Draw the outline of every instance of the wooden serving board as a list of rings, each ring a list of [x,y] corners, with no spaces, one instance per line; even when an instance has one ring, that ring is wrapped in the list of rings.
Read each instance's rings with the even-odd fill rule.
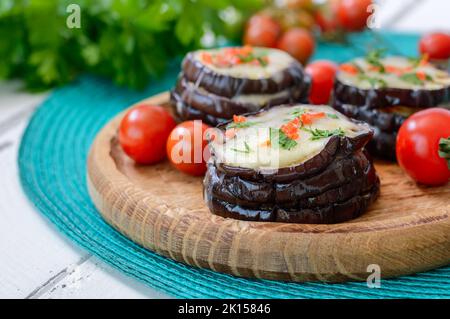
[[[450,185],[432,188],[418,186],[404,174],[396,164],[377,162],[376,167],[381,179],[381,196],[362,217],[345,223],[330,225],[317,225],[249,222],[223,218],[210,213],[202,199],[202,178],[191,177],[173,169],[168,162],[150,166],[138,166],[122,152],[115,137],[123,112],[106,125],[95,139],[87,163],[89,192],[97,208],[107,222],[130,239],[157,253],[187,264],[239,276],[294,281],[315,281],[338,282],[353,280],[366,280],[368,265],[380,265],[382,278],[391,277],[419,272],[450,264]],[[168,100],[168,93],[163,93],[145,101],[149,103],[165,105]]]

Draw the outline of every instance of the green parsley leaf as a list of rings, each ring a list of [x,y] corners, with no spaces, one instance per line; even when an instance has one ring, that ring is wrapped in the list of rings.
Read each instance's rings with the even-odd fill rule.
[[[226,127],[229,128],[246,128],[250,127],[259,123],[260,122],[251,122],[245,121],[247,122],[235,122],[231,123]]]
[[[311,129],[304,127],[302,129],[312,134],[311,139],[312,140],[318,140],[323,138],[327,138],[335,135],[340,136],[344,136],[345,134],[344,130],[341,128],[336,129],[331,131],[330,130],[312,129]]]
[[[250,153],[251,151],[251,150],[247,142],[244,141],[245,150],[235,149],[237,148],[232,148],[230,149],[236,152],[245,153]]]
[[[424,83],[424,81],[419,78],[416,73],[408,73],[400,76],[400,79],[406,82],[416,85],[423,85]],[[432,81],[432,77],[427,74],[426,75],[425,74],[427,82],[428,81]]]
[[[330,113],[326,113],[327,117],[333,119],[339,119],[338,115]]]
[[[271,145],[278,145],[282,148],[288,150],[292,149],[294,147],[298,144],[295,140],[291,139],[280,129],[276,129],[270,128],[270,137]]]
[[[365,58],[366,62],[378,68],[380,73],[385,73],[385,68],[381,61],[382,58],[386,52],[386,49],[378,49],[376,50],[370,51],[366,56]]]
[[[450,170],[450,137],[446,138],[441,138],[439,141],[439,156],[447,161],[447,165],[449,170]]]
[[[383,79],[372,77],[370,77],[364,74],[359,75],[359,77],[360,81],[366,81],[370,84],[372,88],[378,88],[376,87],[383,88],[387,87],[387,83]]]

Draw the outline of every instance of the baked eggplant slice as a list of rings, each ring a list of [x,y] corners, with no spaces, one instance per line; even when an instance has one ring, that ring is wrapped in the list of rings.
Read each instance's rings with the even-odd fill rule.
[[[304,74],[302,67],[297,61],[284,52],[279,50],[266,48],[255,48],[246,46],[206,50],[202,50],[189,53],[184,60],[182,69],[175,88],[171,91],[171,102],[176,115],[180,120],[201,119],[212,125],[223,122],[223,119],[231,119],[233,115],[259,111],[264,108],[282,104],[307,102],[310,86],[310,78]]]
[[[269,94],[248,94],[240,95],[230,98],[217,95],[209,92],[205,89],[201,87],[197,87],[193,82],[189,82],[181,75],[174,90],[185,104],[189,105],[198,110],[216,117],[231,119],[236,114],[249,113],[259,111],[261,108],[284,104],[288,104],[296,102],[307,102],[308,96],[308,84],[304,83],[300,85],[290,87],[277,93]]]
[[[310,78],[306,76],[300,63],[283,51],[275,49],[252,47],[246,47],[239,48],[226,48],[195,51],[187,54],[182,64],[182,70],[186,79],[191,82],[195,83],[196,86],[201,87],[214,94],[225,97],[233,97],[243,94],[270,94],[277,93],[291,87],[303,85],[305,82],[310,83]]]
[[[416,107],[425,108],[448,104],[450,100],[450,77],[448,73],[435,67],[429,63],[419,62],[403,57],[394,56],[392,57],[380,58],[368,57],[355,59],[343,65],[337,75],[334,90],[334,98],[344,104],[348,104],[370,108],[378,108],[396,106]]]
[[[233,122],[224,123],[218,127],[225,134],[212,138],[210,142],[211,157],[204,181],[204,198],[212,212],[222,216],[248,220],[296,222],[303,223],[311,222],[324,223],[340,221],[359,215],[378,194],[379,180],[371,159],[362,149],[373,134],[370,125],[349,119],[329,106],[316,106],[299,104],[291,106],[278,106],[246,116],[236,116]]]

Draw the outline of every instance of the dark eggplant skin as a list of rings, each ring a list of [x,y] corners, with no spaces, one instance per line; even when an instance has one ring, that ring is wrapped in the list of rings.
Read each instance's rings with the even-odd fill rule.
[[[217,95],[230,98],[240,94],[269,94],[279,92],[290,87],[308,84],[309,87],[311,81],[310,77],[306,75],[300,63],[294,61],[286,68],[268,78],[260,79],[256,79],[238,78],[220,74],[209,68],[194,57],[195,51],[187,54],[182,63],[182,71],[187,80],[195,83],[199,86],[204,88],[208,91]]]
[[[427,90],[391,88],[369,89],[362,89],[342,83],[338,75],[335,80],[334,89],[334,98],[344,104],[348,104],[358,106],[365,106],[370,109],[374,109],[379,108],[399,105],[413,107],[427,108],[449,103],[450,99],[450,86],[435,90]]]
[[[361,185],[355,181],[369,182],[373,183],[375,174],[372,163],[362,152],[358,153],[334,162],[321,173],[302,180],[297,180],[287,183],[281,183],[261,181],[260,182],[248,181],[238,176],[229,176],[217,170],[214,165],[210,164],[205,178],[205,185],[208,185],[208,191],[218,198],[235,204],[244,205],[254,204],[251,206],[270,203],[283,205],[285,207],[292,205],[298,205],[302,206],[315,203],[311,199],[327,191],[336,190],[349,184],[353,190],[353,195],[359,194]]]
[[[277,206],[269,207],[261,207],[254,209],[245,207],[227,202],[216,198],[212,195],[205,192],[205,198],[208,208],[215,214],[223,217],[251,221],[275,222],[292,223],[319,224],[331,224],[338,223],[353,219],[361,215],[373,201],[375,201],[379,194],[379,180],[377,176],[376,181],[370,191],[354,196],[349,199],[342,202],[336,202],[330,205],[300,209],[296,208],[286,209]]]
[[[333,102],[333,107],[338,111],[349,117],[365,122],[379,129],[384,132],[393,132],[393,133],[397,132],[407,117],[400,114],[384,112],[376,109],[372,109],[365,106],[357,106],[350,104],[346,104],[336,99]]]
[[[230,119],[235,115],[257,111],[261,108],[284,104],[295,103],[307,103],[308,99],[309,86],[305,83],[287,88],[288,95],[284,97],[279,97],[271,100],[264,105],[259,105],[251,103],[242,103],[234,101],[227,97],[220,96],[209,92],[203,88],[197,88],[189,87],[187,79],[181,74],[178,80],[174,91],[186,105],[189,105],[193,108],[205,113],[219,118]]]
[[[212,126],[216,126],[229,121],[229,119],[221,118],[206,113],[184,103],[181,97],[175,91],[171,91],[170,96],[170,104],[174,115],[177,121],[200,120],[203,122]]]
[[[272,170],[268,169],[257,170],[249,168],[231,166],[224,163],[214,163],[218,170],[230,176],[238,176],[251,181],[288,182],[304,178],[318,174],[334,161],[352,154],[361,149],[369,142],[373,135],[373,130],[368,124],[351,119],[348,119],[361,127],[361,133],[353,138],[347,137],[332,136],[327,143],[322,151],[318,154],[302,163],[296,165]],[[228,121],[217,126],[221,130],[225,131],[226,127],[232,121]],[[252,116],[257,115],[265,111],[265,109],[255,113],[246,114],[246,116]],[[212,150],[212,160],[214,160],[214,153]]]
[[[378,158],[387,160],[392,161],[396,161],[396,146],[397,132],[384,132],[378,128],[374,126],[374,135],[371,141],[367,144],[366,148],[370,154]]]

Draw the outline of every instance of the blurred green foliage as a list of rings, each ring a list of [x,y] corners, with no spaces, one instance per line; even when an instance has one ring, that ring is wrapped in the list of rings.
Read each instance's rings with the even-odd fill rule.
[[[170,60],[188,51],[208,44],[213,46],[221,38],[235,41],[240,39],[243,23],[247,15],[261,7],[265,0],[21,0],[0,0],[0,78],[22,78],[31,90],[41,90],[63,84],[71,80],[78,74],[85,72],[101,75],[110,78],[119,85],[125,85],[135,88],[141,88],[145,86],[150,76],[161,74]],[[66,21],[72,12],[67,12],[68,4],[78,4],[80,8],[81,28],[67,28]]]

